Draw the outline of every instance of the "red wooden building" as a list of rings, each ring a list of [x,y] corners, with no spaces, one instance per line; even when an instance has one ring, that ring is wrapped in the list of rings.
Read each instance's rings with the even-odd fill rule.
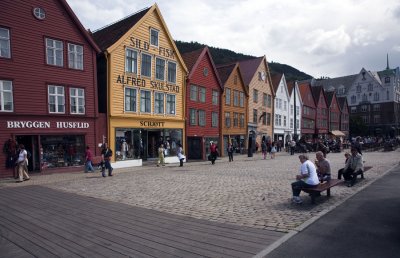
[[[213,141],[218,145],[220,138],[220,104],[222,92],[222,85],[210,52],[207,46],[203,48],[195,51],[182,54],[182,57],[189,71],[187,80],[186,107],[186,119],[187,155],[188,159],[205,159],[209,152],[210,142]]]
[[[335,91],[327,91],[326,94],[327,104],[329,112],[329,124],[328,122],[329,128],[329,132],[337,136],[344,136],[339,133],[340,132],[334,132],[340,130],[340,108],[337,99]]]
[[[299,83],[299,88],[303,105],[301,117],[301,135],[308,139],[312,139],[314,136],[315,132],[316,106],[312,92],[310,83],[308,82],[302,82],[304,83]]]
[[[328,130],[329,115],[327,102],[325,92],[322,86],[313,86],[315,87],[311,87],[314,98],[316,105],[316,117],[315,132],[319,139],[320,138],[325,138],[329,131]]]
[[[29,0],[25,1],[3,0],[0,3],[0,38],[1,42],[0,59],[0,142],[4,144],[3,153],[0,159],[0,177],[12,176],[13,172],[11,158],[13,149],[8,143],[16,141],[20,144],[24,144],[30,154],[29,165],[29,171],[59,171],[75,169],[83,170],[85,148],[88,144],[95,154],[99,154],[98,144],[103,142],[105,133],[105,117],[98,115],[96,64],[96,57],[99,49],[73,12],[65,0],[51,0],[47,1]]]
[[[349,110],[348,106],[347,99],[346,97],[337,97],[338,102],[341,113],[340,114],[340,131],[344,133],[348,138],[349,135]]]

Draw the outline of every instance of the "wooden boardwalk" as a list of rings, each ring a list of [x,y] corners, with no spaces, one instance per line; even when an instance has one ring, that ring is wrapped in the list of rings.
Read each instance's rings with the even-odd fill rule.
[[[165,213],[114,202],[62,192],[41,186],[24,186],[0,189],[0,257],[46,257],[163,257],[252,257],[284,235],[284,233],[218,223]]]

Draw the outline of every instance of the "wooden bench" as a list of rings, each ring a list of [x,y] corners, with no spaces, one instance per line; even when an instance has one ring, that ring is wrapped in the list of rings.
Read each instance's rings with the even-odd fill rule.
[[[327,196],[330,197],[330,188],[331,188],[343,182],[342,180],[336,179],[332,179],[328,182],[326,182],[320,183],[317,187],[311,188],[301,188],[301,190],[305,192],[310,194],[312,204],[315,204],[315,198],[318,196],[320,196],[320,193],[324,191],[327,191]]]
[[[364,172],[365,172],[371,169],[373,167],[371,166],[364,166],[364,170],[362,172],[358,172],[357,171],[356,176],[360,175],[363,180],[364,178]]]

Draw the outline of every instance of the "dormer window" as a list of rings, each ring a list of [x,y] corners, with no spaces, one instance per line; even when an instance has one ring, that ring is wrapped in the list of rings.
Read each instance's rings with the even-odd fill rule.
[[[150,45],[153,46],[158,47],[159,45],[159,31],[155,29],[151,28],[150,31]]]

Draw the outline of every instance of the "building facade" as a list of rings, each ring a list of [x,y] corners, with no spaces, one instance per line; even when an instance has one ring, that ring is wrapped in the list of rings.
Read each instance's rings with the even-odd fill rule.
[[[313,94],[316,105],[316,111],[315,122],[316,120],[315,129],[315,133],[318,138],[325,138],[329,132],[328,128],[329,122],[328,124],[329,118],[329,113],[326,96],[325,97],[325,92],[322,86],[316,86],[312,87],[312,94]]]
[[[220,105],[222,92],[222,86],[214,62],[207,46],[198,50],[182,54],[183,59],[189,72],[186,82],[187,87],[186,102],[186,151],[188,159],[205,159],[210,152],[210,141],[214,142],[219,146],[220,136]]]
[[[340,116],[341,114],[340,109],[336,95],[337,94],[333,91],[327,91],[326,94],[329,115],[328,128],[329,132],[339,131],[340,129]]]
[[[272,78],[275,94],[274,123],[274,141],[279,141],[283,143],[287,142],[291,136],[291,132],[293,129],[293,119],[292,122],[292,127],[290,127],[290,119],[289,115],[291,106],[290,105],[290,95],[284,74],[275,74]],[[292,114],[292,120],[293,118],[293,112]],[[294,107],[292,111],[294,111]]]
[[[15,143],[24,144],[29,154],[29,170],[34,172],[83,170],[85,159],[85,147],[89,146],[96,156],[100,154],[100,146],[106,136],[105,123],[105,117],[98,113],[97,92],[96,57],[99,49],[66,2],[62,0],[36,1],[15,1],[8,0],[0,2],[1,13],[0,20],[1,49],[0,54],[0,114],[0,142],[4,143],[4,153],[0,160],[0,177],[13,175],[10,162],[11,152],[15,152]]]
[[[288,140],[293,139],[300,139],[301,135],[301,130],[302,116],[301,116],[303,109],[303,102],[301,96],[301,95],[297,81],[293,82],[289,82],[287,85],[290,96],[290,105],[289,120],[290,134],[288,138]]]
[[[98,61],[100,94],[99,100],[102,104],[102,111],[107,112],[108,128],[108,143],[115,153],[113,157],[114,167],[141,166],[143,161],[157,159],[159,146],[164,143],[165,149],[166,162],[178,162],[176,155],[177,146],[181,144],[184,148],[185,102],[185,78],[187,74],[187,69],[165,23],[157,4],[151,6],[119,21],[94,32],[93,36],[103,52]]]
[[[316,106],[314,98],[312,92],[311,88],[311,84],[308,82],[300,82],[299,84],[299,88],[303,105],[302,109],[301,118],[302,121],[301,126],[301,131],[302,137],[312,140],[315,135],[316,117]]]
[[[349,135],[349,110],[346,97],[337,97],[338,102],[340,110],[340,126],[339,130],[343,133],[344,133],[347,138]]]

